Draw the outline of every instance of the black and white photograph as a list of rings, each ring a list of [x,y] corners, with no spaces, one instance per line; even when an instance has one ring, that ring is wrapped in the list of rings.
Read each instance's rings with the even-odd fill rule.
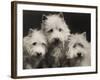
[[[11,29],[15,31],[12,39],[17,41],[13,41],[13,47],[17,47],[12,52],[17,51],[11,55],[14,56],[12,63],[12,68],[13,66],[12,73],[13,71],[12,76],[15,77],[27,77],[52,76],[62,75],[77,74],[92,73],[96,73],[97,71],[97,59],[96,61],[97,55],[97,44],[96,40],[97,38],[96,28],[97,30],[96,21],[96,16],[97,18],[96,11],[96,6],[84,6],[72,5],[48,4],[44,3],[18,2],[12,2],[12,12],[14,21],[12,21],[13,28]],[[16,37],[14,37],[15,34]]]
[[[23,67],[24,69],[41,68],[50,68],[61,67],[65,67],[84,66],[91,66],[91,45],[90,37],[91,33],[90,22],[90,14],[76,13],[54,12],[49,12],[31,11],[25,11],[24,9],[23,14],[23,60]]]

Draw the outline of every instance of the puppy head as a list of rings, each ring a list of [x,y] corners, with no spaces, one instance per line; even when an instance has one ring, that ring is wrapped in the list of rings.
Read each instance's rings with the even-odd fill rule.
[[[29,29],[29,33],[25,38],[24,36],[23,43],[24,47],[30,56],[41,57],[45,55],[47,48],[46,50],[47,46],[47,42],[45,37],[42,31],[37,30]]]
[[[88,52],[88,50],[87,52],[89,44],[88,41],[86,39],[86,32],[85,32],[81,34],[77,34],[73,35],[73,33],[69,39],[69,40],[68,49],[69,47],[67,54],[66,52],[67,58],[71,59],[74,58],[81,58],[85,56]]]
[[[46,16],[47,15],[43,15],[42,24],[42,29],[46,36],[49,43],[52,44],[52,43],[55,44],[59,44],[60,42],[64,42],[68,37],[68,36],[70,33],[70,31],[67,24],[66,24],[62,13],[58,13],[60,14],[53,14]]]

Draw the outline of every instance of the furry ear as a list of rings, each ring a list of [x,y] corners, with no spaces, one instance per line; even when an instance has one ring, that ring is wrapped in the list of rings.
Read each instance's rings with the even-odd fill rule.
[[[44,32],[45,30],[45,26],[44,28],[45,22],[46,19],[47,21],[47,16],[44,14],[43,13],[42,18],[41,28]]]
[[[83,32],[82,34],[86,39],[86,32]]]
[[[62,12],[61,11],[58,15],[60,16],[58,17],[64,18],[64,16]]]
[[[29,37],[31,37],[33,32],[33,29],[31,27],[28,32]]]
[[[46,20],[47,18],[47,17],[44,13],[42,16],[42,20]]]

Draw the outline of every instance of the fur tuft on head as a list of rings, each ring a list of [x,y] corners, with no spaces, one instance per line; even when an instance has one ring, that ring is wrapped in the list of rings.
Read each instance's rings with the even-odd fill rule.
[[[62,43],[63,42],[68,39],[69,34],[70,36],[70,31],[67,24],[66,23],[64,19],[63,13],[58,13],[60,14],[51,14],[47,16],[46,15],[44,16],[43,14],[44,19],[43,17],[42,24],[42,28],[41,28],[45,35],[46,35],[47,39],[50,44],[54,41],[55,38],[59,39]]]

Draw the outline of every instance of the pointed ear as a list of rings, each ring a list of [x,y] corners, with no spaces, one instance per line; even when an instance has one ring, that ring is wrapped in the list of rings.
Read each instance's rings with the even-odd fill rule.
[[[44,13],[42,16],[42,20],[46,20],[47,18],[47,17]]]
[[[58,17],[64,18],[64,16],[62,12],[61,11],[58,15],[60,16]]]
[[[86,32],[83,32],[82,34],[86,39]]]
[[[45,24],[45,20],[47,20],[48,19],[46,15],[44,14],[43,13],[42,18],[41,28],[44,32],[45,30],[45,26],[44,28]]]
[[[32,35],[33,29],[31,27],[28,32],[29,37],[33,36]]]

